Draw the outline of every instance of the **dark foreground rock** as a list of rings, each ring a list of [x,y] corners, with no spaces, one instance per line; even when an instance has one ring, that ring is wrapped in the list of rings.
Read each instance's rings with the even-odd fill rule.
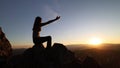
[[[46,49],[41,45],[37,46],[35,45],[31,48],[30,48],[25,51],[24,52],[23,54],[14,56],[9,60],[7,64],[9,68],[100,68],[99,64],[92,58],[88,57],[86,58],[84,62],[82,62],[77,58],[75,57],[74,53],[67,49],[63,44],[55,43],[51,48],[47,49]]]
[[[81,68],[81,64],[80,60],[76,59],[76,58],[73,52],[69,51],[63,44],[54,44],[53,47],[49,48],[51,49],[46,49],[43,47],[41,46],[43,45],[39,46],[33,46],[33,47],[28,49],[21,55],[13,56],[9,62],[9,67],[14,68]]]
[[[0,28],[0,68],[4,68],[6,65],[7,60],[12,54],[12,48],[10,43],[6,37],[3,31],[2,30],[1,26]]]
[[[10,57],[11,54],[12,56],[12,48],[10,43],[3,32],[1,26],[0,28],[0,56],[3,57]]]

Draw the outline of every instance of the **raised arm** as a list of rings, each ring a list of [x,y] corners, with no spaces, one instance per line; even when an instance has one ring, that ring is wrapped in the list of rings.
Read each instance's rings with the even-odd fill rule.
[[[49,22],[41,23],[41,26],[44,26],[49,24],[61,18],[59,17],[61,16],[57,16],[55,19],[51,20],[47,21]]]

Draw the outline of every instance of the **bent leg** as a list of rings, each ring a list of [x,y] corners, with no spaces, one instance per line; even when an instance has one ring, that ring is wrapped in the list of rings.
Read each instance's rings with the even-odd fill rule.
[[[47,48],[51,48],[52,40],[51,36],[47,36]]]
[[[42,43],[47,41],[47,48],[50,48],[51,46],[51,36],[48,36],[44,37],[40,37],[40,38],[39,42]]]
[[[37,45],[42,45],[42,43],[47,42],[47,48],[50,48],[51,46],[51,36],[44,36],[46,37],[42,37],[34,38],[33,40],[36,46]]]

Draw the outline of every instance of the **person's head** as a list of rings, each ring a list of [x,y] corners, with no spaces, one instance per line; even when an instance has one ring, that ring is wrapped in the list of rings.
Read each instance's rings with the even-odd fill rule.
[[[37,22],[41,23],[42,19],[42,18],[38,16],[35,18],[35,22]]]

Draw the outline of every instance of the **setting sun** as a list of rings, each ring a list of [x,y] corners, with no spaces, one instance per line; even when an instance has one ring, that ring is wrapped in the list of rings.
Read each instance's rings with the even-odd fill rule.
[[[91,38],[89,41],[89,44],[96,45],[98,45],[102,43],[102,40],[99,38],[93,37],[95,38]]]

